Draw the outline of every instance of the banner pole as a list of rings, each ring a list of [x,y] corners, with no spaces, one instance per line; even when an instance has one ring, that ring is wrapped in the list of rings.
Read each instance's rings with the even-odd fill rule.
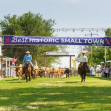
[[[105,62],[104,60],[105,64],[103,65],[106,65],[106,45],[105,48]],[[105,38],[106,36],[106,30],[105,32]]]
[[[92,65],[92,45],[91,47],[91,67]],[[91,33],[91,39],[92,37],[92,31]]]

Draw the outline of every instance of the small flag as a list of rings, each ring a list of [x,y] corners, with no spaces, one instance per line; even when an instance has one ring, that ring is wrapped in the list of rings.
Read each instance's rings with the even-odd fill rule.
[[[74,70],[75,69],[76,71],[76,64],[74,60],[72,60]]]
[[[17,60],[17,57],[16,60],[14,56],[12,63],[13,61],[13,65]]]

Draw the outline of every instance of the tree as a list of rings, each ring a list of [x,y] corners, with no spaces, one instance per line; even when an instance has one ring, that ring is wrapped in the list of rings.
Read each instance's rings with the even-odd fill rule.
[[[99,64],[101,64],[99,63],[104,61],[104,47],[95,47],[97,46],[93,47],[92,57],[93,65]],[[91,63],[91,52],[87,53],[87,55],[90,65]]]
[[[106,35],[107,37],[111,37],[111,28],[108,28],[106,31]]]
[[[94,45],[92,55],[93,59],[92,62],[93,60],[93,65],[98,64],[100,64],[100,62],[104,62],[105,58],[105,55],[104,51],[105,53],[105,48],[103,47],[98,47],[100,46],[96,47]],[[106,60],[111,60],[111,55],[110,57],[111,52],[111,48],[110,47],[106,47]],[[89,46],[87,47],[86,47],[83,49],[88,51],[87,56],[90,64],[91,62],[91,51]],[[107,37],[111,37],[111,29],[107,29],[106,32],[105,32]]]
[[[49,36],[49,37],[53,36],[54,30],[53,32],[52,28],[55,24],[55,21],[50,19],[47,20],[43,19],[42,15],[40,14],[34,14],[30,12],[29,12],[27,13],[26,13],[21,16],[14,15],[12,16],[8,15],[3,18],[5,19],[0,22],[0,25],[2,29],[2,34],[5,35],[13,35],[30,36]],[[18,46],[12,45],[10,46],[3,46],[3,52],[4,56],[15,57],[13,56],[18,57],[18,59],[17,64],[22,63],[22,61],[26,51],[29,50],[31,53],[33,58],[32,62],[34,63],[35,60],[37,60],[39,65],[43,65],[43,57],[39,56],[44,54],[48,51],[58,51],[59,49],[64,50],[63,46],[51,45],[22,45]],[[47,65],[49,65],[50,66],[52,62],[53,62],[57,59],[53,58],[49,58],[48,60],[47,58]]]

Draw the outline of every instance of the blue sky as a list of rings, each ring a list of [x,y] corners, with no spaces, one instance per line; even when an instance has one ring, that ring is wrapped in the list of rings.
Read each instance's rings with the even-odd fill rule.
[[[111,27],[111,0],[0,0],[0,20],[3,20],[4,16],[9,15],[7,14],[13,15],[15,14],[19,16],[30,11],[36,14],[36,13],[40,13],[43,17],[45,19],[51,19],[55,20],[56,24],[54,27],[55,28],[107,28]],[[79,32],[75,33],[71,32],[56,32],[55,35],[60,36],[83,36],[86,34],[91,34],[88,32],[83,33]],[[76,46],[70,46],[69,45],[68,50],[77,56],[78,53],[80,52],[81,48]],[[100,32],[99,35],[100,36],[104,36],[104,32]],[[65,60],[67,64],[68,61],[69,60]],[[93,32],[96,34],[99,32]],[[64,62],[64,57],[63,60]]]
[[[77,27],[81,28],[82,27],[111,27],[111,5],[111,0],[0,0],[0,19],[3,19],[4,16],[8,14],[13,15],[13,14],[20,15],[29,11],[33,12],[34,13],[41,13],[45,19],[53,19],[57,22],[56,23],[55,27],[59,28],[63,27],[68,28]]]

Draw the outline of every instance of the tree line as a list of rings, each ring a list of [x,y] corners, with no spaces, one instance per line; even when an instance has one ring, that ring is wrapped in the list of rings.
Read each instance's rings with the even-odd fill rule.
[[[101,46],[92,46],[92,57],[93,65],[101,64],[99,63],[101,62],[105,62],[105,47]],[[89,62],[90,65],[91,63],[91,46],[85,46],[84,49],[85,50],[89,52],[86,54],[88,58]],[[106,47],[106,61],[111,60],[111,47]],[[108,28],[105,33],[106,37],[111,37],[111,29],[109,28]]]
[[[55,24],[55,20],[49,19],[48,20],[44,19],[42,15],[39,13],[35,14],[31,12],[29,12],[19,16],[15,15],[11,16],[10,15],[4,16],[4,20],[1,20],[0,22],[0,26],[2,30],[2,35],[11,35],[28,36],[45,36],[52,37],[54,33],[53,27],[56,23]],[[67,46],[49,45],[13,45],[9,46],[3,46],[3,56],[14,57],[18,58],[17,63],[18,64],[22,63],[25,53],[27,50],[30,51],[33,59],[32,61],[34,65],[35,61],[36,59],[37,61],[39,66],[43,66],[44,64],[43,57],[40,55],[44,55],[47,53],[45,52],[54,51],[52,52],[60,51],[64,51],[66,47]],[[95,47],[91,48],[93,49],[92,57],[93,65],[98,64],[100,64],[100,62],[104,62],[105,58],[105,56],[104,52],[105,48],[103,47],[101,47],[97,46],[99,47]],[[58,58],[48,57],[50,58],[46,59],[47,66],[49,66],[50,67],[53,62],[59,63],[59,59]],[[89,62],[90,65],[91,63],[91,50],[90,46],[85,46],[83,49],[88,51],[87,55]],[[110,57],[111,52],[111,48],[110,47],[106,47],[106,60],[111,60],[111,55]],[[107,37],[111,37],[111,28],[107,29],[106,34]]]
[[[42,15],[39,13],[35,14],[31,12],[29,12],[20,16],[14,15],[12,16],[8,15],[3,18],[5,19],[0,21],[0,26],[2,30],[2,35],[11,35],[28,36],[45,36],[52,37],[54,32],[52,29],[55,24],[55,20],[49,19],[48,20],[44,19]],[[39,66],[43,66],[44,64],[43,57],[40,55],[44,55],[47,53],[45,52],[54,51],[61,51],[65,50],[65,46],[49,45],[11,45],[9,46],[4,46],[2,47],[3,51],[3,56],[13,57],[18,58],[17,63],[17,64],[21,64],[23,60],[25,53],[27,50],[30,51],[33,59],[32,61],[34,65],[36,59]],[[52,62],[58,62],[58,58],[49,57],[46,61],[47,65],[48,66],[50,67]]]

